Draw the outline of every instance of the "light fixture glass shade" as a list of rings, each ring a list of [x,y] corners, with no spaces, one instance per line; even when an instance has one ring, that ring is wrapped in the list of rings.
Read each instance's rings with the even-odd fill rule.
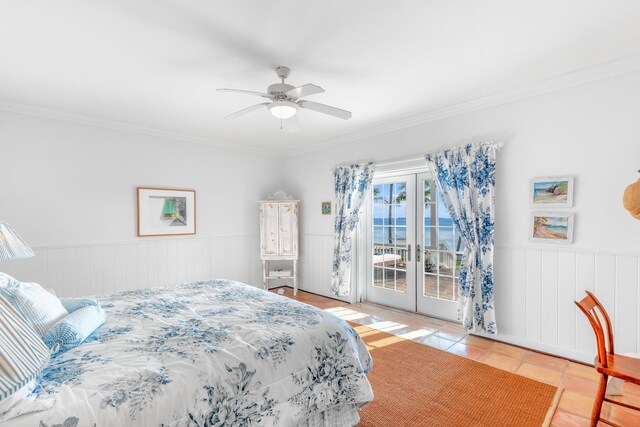
[[[0,261],[32,257],[34,253],[27,243],[15,233],[6,221],[0,221]]]
[[[271,113],[276,117],[280,119],[288,119],[292,117],[296,114],[297,109],[299,108],[297,104],[293,102],[285,100],[279,100],[271,103],[268,107]]]

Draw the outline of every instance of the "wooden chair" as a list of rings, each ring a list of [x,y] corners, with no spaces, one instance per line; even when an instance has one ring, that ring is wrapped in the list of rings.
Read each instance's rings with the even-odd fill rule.
[[[640,407],[633,406],[628,404],[611,400],[606,397],[607,382],[609,377],[614,377],[640,385],[640,359],[637,359],[615,354],[612,328],[610,319],[605,309],[595,296],[591,292],[586,291],[587,296],[579,302],[575,302],[588,319],[596,335],[597,353],[594,363],[597,372],[601,374],[599,385],[591,416],[591,427],[596,427],[599,421],[612,426],[622,427],[600,417],[603,402],[607,402],[634,410],[640,411]]]

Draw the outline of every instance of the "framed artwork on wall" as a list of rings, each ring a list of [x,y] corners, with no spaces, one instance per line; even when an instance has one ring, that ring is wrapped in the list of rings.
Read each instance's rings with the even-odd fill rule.
[[[539,242],[562,243],[572,243],[573,239],[574,217],[574,213],[566,213],[559,211],[554,212],[536,212],[531,214],[529,240]]]
[[[558,177],[544,177],[532,178],[530,182],[530,191],[529,198],[531,207],[569,208],[573,206],[573,196],[574,178],[571,176],[562,176]]]
[[[323,201],[325,202],[321,202],[321,214],[324,215],[331,215],[331,202],[329,201]]]
[[[138,237],[181,235],[191,235],[196,234],[196,190],[189,190],[137,187],[138,219]]]

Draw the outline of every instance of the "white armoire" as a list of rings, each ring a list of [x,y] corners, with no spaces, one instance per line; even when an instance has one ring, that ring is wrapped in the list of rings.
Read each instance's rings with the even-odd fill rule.
[[[294,296],[297,295],[298,285],[297,279],[298,259],[298,209],[299,201],[293,199],[291,195],[282,191],[278,191],[270,195],[267,199],[259,201],[260,209],[260,254],[263,270],[263,288],[269,290],[269,280],[291,280],[294,291]],[[278,267],[273,269],[270,265],[270,261],[277,261]],[[289,264],[291,267],[282,267],[283,264]]]

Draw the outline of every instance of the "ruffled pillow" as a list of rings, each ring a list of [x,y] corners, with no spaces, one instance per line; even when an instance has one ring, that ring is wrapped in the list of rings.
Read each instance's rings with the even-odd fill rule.
[[[52,354],[67,350],[80,344],[105,322],[105,316],[103,311],[99,305],[89,305],[77,309],[53,325],[44,335],[43,339],[45,343],[51,350]]]

